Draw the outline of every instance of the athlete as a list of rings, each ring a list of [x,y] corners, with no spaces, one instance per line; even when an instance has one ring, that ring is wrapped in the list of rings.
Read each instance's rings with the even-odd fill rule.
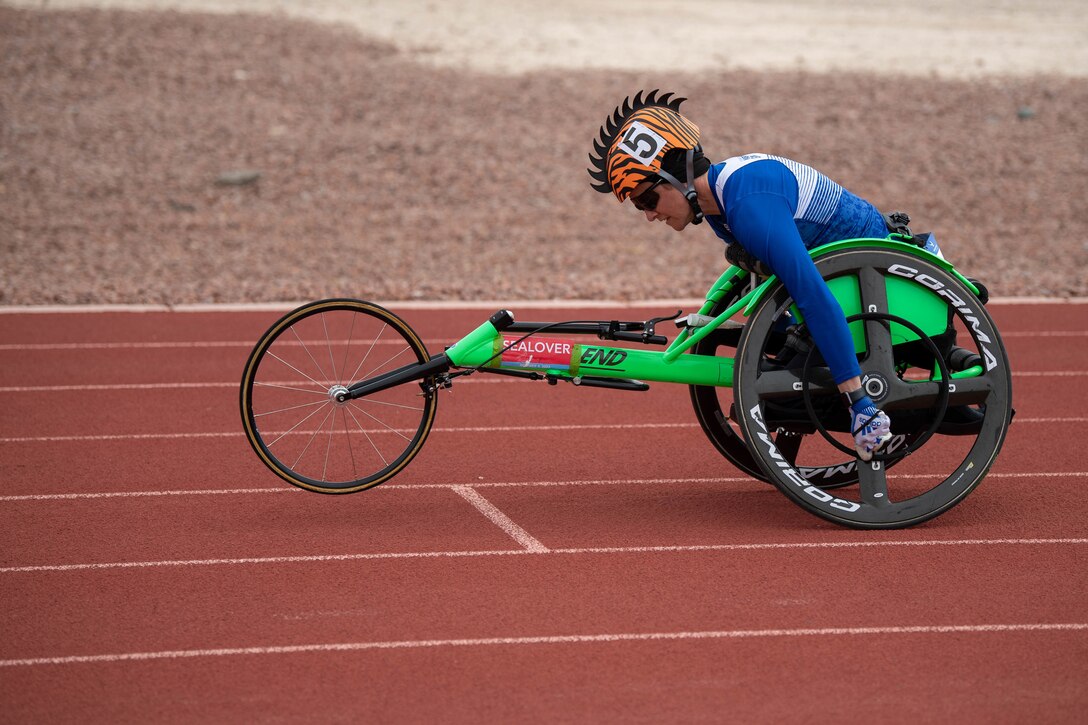
[[[591,155],[593,188],[602,193],[612,192],[622,202],[628,199],[651,222],[660,221],[677,231],[704,221],[725,243],[727,260],[764,276],[776,274],[796,302],[815,341],[851,411],[851,428],[858,457],[866,462],[892,438],[890,420],[862,389],[860,370],[844,314],[806,250],[840,239],[888,236],[888,223],[877,209],[816,170],[786,158],[753,153],[712,164],[700,148],[698,127],[678,112],[683,99],[652,91],[644,97],[641,91],[632,100],[628,97],[603,125],[594,146],[597,156]]]

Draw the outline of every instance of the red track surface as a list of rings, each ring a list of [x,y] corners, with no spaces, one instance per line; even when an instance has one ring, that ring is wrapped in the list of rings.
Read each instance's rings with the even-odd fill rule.
[[[1088,357],[1088,305],[992,305],[1012,360],[1017,418],[989,479],[961,505],[930,523],[904,531],[862,532],[836,528],[804,512],[770,487],[743,477],[713,450],[696,425],[684,387],[658,384],[645,394],[546,387],[543,383],[465,381],[440,400],[437,425],[421,455],[393,482],[360,494],[333,498],[292,489],[262,467],[244,439],[237,409],[237,381],[251,344],[278,315],[256,312],[0,314],[0,538],[0,693],[5,721],[189,722],[294,721],[999,722],[1083,722],[1088,700],[1088,518],[1084,358]],[[403,312],[433,350],[479,323],[485,310]],[[644,318],[652,310],[526,311],[525,319]],[[484,515],[488,503],[506,518],[505,529]]]

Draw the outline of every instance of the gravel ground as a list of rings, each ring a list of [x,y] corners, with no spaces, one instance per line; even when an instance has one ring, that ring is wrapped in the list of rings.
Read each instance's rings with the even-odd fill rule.
[[[680,236],[589,188],[586,157],[597,128],[616,103],[639,88],[663,87],[690,97],[684,111],[700,124],[708,154],[718,158],[753,151],[781,154],[811,164],[883,208],[909,210],[916,229],[936,232],[948,257],[999,295],[1088,295],[1088,245],[1079,223],[1088,210],[1088,78],[1035,76],[965,80],[744,70],[709,72],[538,71],[504,76],[417,63],[411,55],[347,28],[279,17],[92,10],[41,11],[0,8],[0,304],[280,301],[339,295],[376,299],[497,299],[698,297],[722,269],[721,245],[708,230],[690,229]]]

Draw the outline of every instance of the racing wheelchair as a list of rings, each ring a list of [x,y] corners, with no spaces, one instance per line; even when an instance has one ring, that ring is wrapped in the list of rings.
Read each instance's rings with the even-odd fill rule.
[[[838,525],[867,529],[908,527],[937,517],[965,499],[982,481],[1001,449],[1013,416],[1011,376],[1005,348],[986,307],[986,287],[962,275],[951,263],[922,249],[912,237],[892,234],[886,239],[848,239],[811,250],[812,259],[845,313],[868,396],[891,416],[893,439],[868,462],[859,460],[850,444],[848,412],[791,296],[775,277],[762,278],[731,265],[712,286],[697,313],[679,312],[643,321],[600,320],[526,323],[503,309],[442,351],[434,354],[398,315],[372,302],[333,298],[306,304],[284,315],[260,338],[245,364],[240,391],[241,416],[247,438],[263,463],[290,484],[321,493],[353,493],[379,485],[401,472],[419,452],[433,427],[439,394],[466,375],[487,374],[630,391],[646,390],[650,381],[687,384],[697,421],[712,444],[736,469],[774,486],[800,507]],[[576,342],[590,337],[627,343],[623,347]],[[678,333],[670,343],[659,328],[670,321]]]

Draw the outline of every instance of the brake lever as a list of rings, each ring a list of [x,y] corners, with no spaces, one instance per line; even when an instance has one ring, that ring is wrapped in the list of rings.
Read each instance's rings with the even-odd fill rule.
[[[651,338],[655,338],[655,327],[657,323],[673,320],[677,318],[684,312],[681,308],[671,315],[667,316],[652,318],[644,323],[642,335],[644,342],[650,343]]]

